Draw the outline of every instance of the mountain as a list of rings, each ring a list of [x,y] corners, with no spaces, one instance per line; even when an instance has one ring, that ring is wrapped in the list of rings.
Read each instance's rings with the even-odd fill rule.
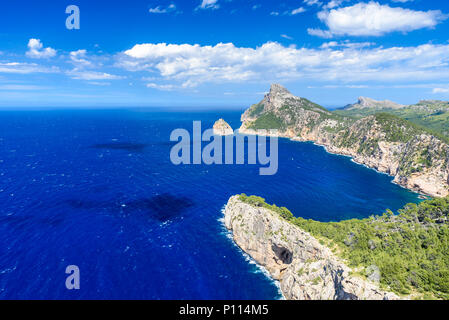
[[[332,112],[304,98],[296,97],[283,87],[279,85],[272,85],[270,91],[261,102],[250,107],[241,117],[242,124],[238,132],[246,134],[259,134],[261,129],[276,129],[278,136],[300,141],[312,141],[324,146],[329,152],[351,156],[355,162],[362,164],[393,176],[395,182],[409,189],[437,197],[449,195],[449,146],[444,140],[427,129],[395,115],[388,113],[378,113],[358,118],[349,117],[343,114]]]
[[[425,100],[413,105],[401,105],[388,101],[379,102],[368,98],[359,98],[359,101],[355,104],[349,105],[342,109],[336,110],[335,113],[344,116],[359,118],[381,112],[386,112],[392,114],[426,128],[436,135],[443,137],[449,141],[449,102],[436,100]]]
[[[345,107],[343,110],[352,110],[369,109],[374,108],[378,110],[387,109],[399,109],[405,107],[405,105],[398,104],[394,102],[388,100],[382,101],[377,101],[373,99],[365,97],[359,97],[358,102],[354,104],[351,104]]]

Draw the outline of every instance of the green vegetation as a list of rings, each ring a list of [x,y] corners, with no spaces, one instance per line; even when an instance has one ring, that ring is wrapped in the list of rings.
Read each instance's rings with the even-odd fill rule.
[[[415,136],[425,132],[424,128],[420,128],[416,125],[408,121],[391,114],[385,113],[378,113],[374,115],[377,122],[381,125],[382,129],[385,134],[385,140],[389,142],[407,142],[411,140]]]
[[[273,129],[284,130],[285,126],[282,120],[282,119],[277,116],[272,112],[267,112],[258,117],[249,127],[251,129]]]
[[[287,220],[291,220],[294,216],[293,215],[287,208],[283,207],[278,207],[275,205],[270,205],[266,203],[264,198],[256,196],[248,196],[242,193],[239,197],[240,200],[253,206],[258,207],[263,207],[271,210],[277,213],[283,218]]]
[[[409,204],[399,211],[398,216],[388,210],[381,216],[375,216],[365,219],[356,219],[338,222],[321,222],[295,217],[288,209],[267,204],[263,198],[241,194],[240,200],[254,206],[267,208],[277,213],[283,218],[320,239],[324,239],[331,246],[335,246],[339,255],[346,260],[349,265],[367,271],[372,264],[379,268],[381,275],[380,283],[384,289],[391,290],[399,294],[406,294],[415,293],[424,298],[430,298],[449,299],[449,197],[425,201],[419,204]]]
[[[252,117],[256,117],[260,115],[263,111],[264,109],[264,105],[261,103],[251,106],[249,112],[249,116]]]
[[[449,103],[444,101],[423,101],[415,105],[407,106],[400,108],[393,109],[389,108],[375,108],[377,107],[359,109],[345,110],[346,109],[335,110],[334,113],[343,116],[353,117],[358,119],[381,112],[395,115],[401,118],[409,121],[419,126],[427,129],[427,131],[440,138],[444,137],[448,142],[449,138]]]

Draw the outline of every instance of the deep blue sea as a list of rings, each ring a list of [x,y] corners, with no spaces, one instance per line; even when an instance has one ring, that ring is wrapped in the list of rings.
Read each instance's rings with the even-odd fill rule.
[[[173,165],[170,161],[170,134],[173,129],[182,128],[192,131],[192,120],[201,120],[204,128],[209,128],[221,116],[235,128],[239,127],[241,111],[157,111],[150,109],[118,110],[0,111],[0,299],[279,299],[279,291],[275,284],[233,244],[221,221],[223,207],[230,196],[239,193],[254,194],[266,198],[268,202],[288,207],[295,215],[322,221],[331,221],[380,214],[387,208],[396,210],[409,202],[418,202],[418,196],[392,183],[390,177],[351,162],[349,158],[327,153],[323,148],[310,143],[293,142],[286,139],[279,140],[279,172],[273,176],[260,176],[258,165]],[[65,270],[68,265],[79,265],[81,276],[81,289],[69,291],[65,286]]]

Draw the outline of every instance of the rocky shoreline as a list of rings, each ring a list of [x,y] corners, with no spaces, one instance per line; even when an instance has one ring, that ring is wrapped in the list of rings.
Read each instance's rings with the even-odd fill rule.
[[[248,129],[243,126],[238,129],[239,134],[254,135],[260,135],[275,136],[281,138],[285,138],[299,142],[312,142],[317,145],[323,147],[328,153],[346,156],[350,157],[355,163],[362,165],[393,177],[393,183],[397,184],[402,187],[417,193],[433,197],[444,197],[449,195],[449,191],[444,179],[440,173],[435,174],[431,173],[422,175],[422,174],[413,175],[409,177],[394,174],[400,164],[396,161],[389,161],[387,155],[379,159],[364,156],[351,149],[345,148],[339,148],[331,144],[325,139],[321,139],[317,137],[314,139],[309,136],[307,138],[303,138],[287,133],[282,133],[274,135],[266,132],[266,129],[259,133],[259,130]],[[396,149],[394,145],[385,144],[383,150],[390,152],[389,148]]]
[[[282,293],[286,299],[293,300],[396,300],[401,298],[395,294],[381,290],[378,284],[352,275],[354,271],[311,235],[283,219],[276,213],[266,208],[252,206],[239,200],[239,196],[234,196],[229,199],[224,211],[224,217],[226,228],[231,231],[234,242],[260,265],[266,269],[274,280],[279,281]]]

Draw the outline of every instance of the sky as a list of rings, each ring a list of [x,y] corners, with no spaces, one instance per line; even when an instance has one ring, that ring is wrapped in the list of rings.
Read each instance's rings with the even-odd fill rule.
[[[212,0],[126,0],[17,1],[3,1],[0,12],[0,107],[12,108],[27,107],[214,107],[244,108],[261,100],[272,83],[281,83],[295,95],[304,97],[327,107],[339,107],[356,101],[360,95],[380,100],[388,99],[403,104],[412,104],[424,99],[449,100],[449,1],[445,0]],[[73,11],[65,12],[70,4],[79,8],[79,29],[67,29],[66,19],[73,24]]]

